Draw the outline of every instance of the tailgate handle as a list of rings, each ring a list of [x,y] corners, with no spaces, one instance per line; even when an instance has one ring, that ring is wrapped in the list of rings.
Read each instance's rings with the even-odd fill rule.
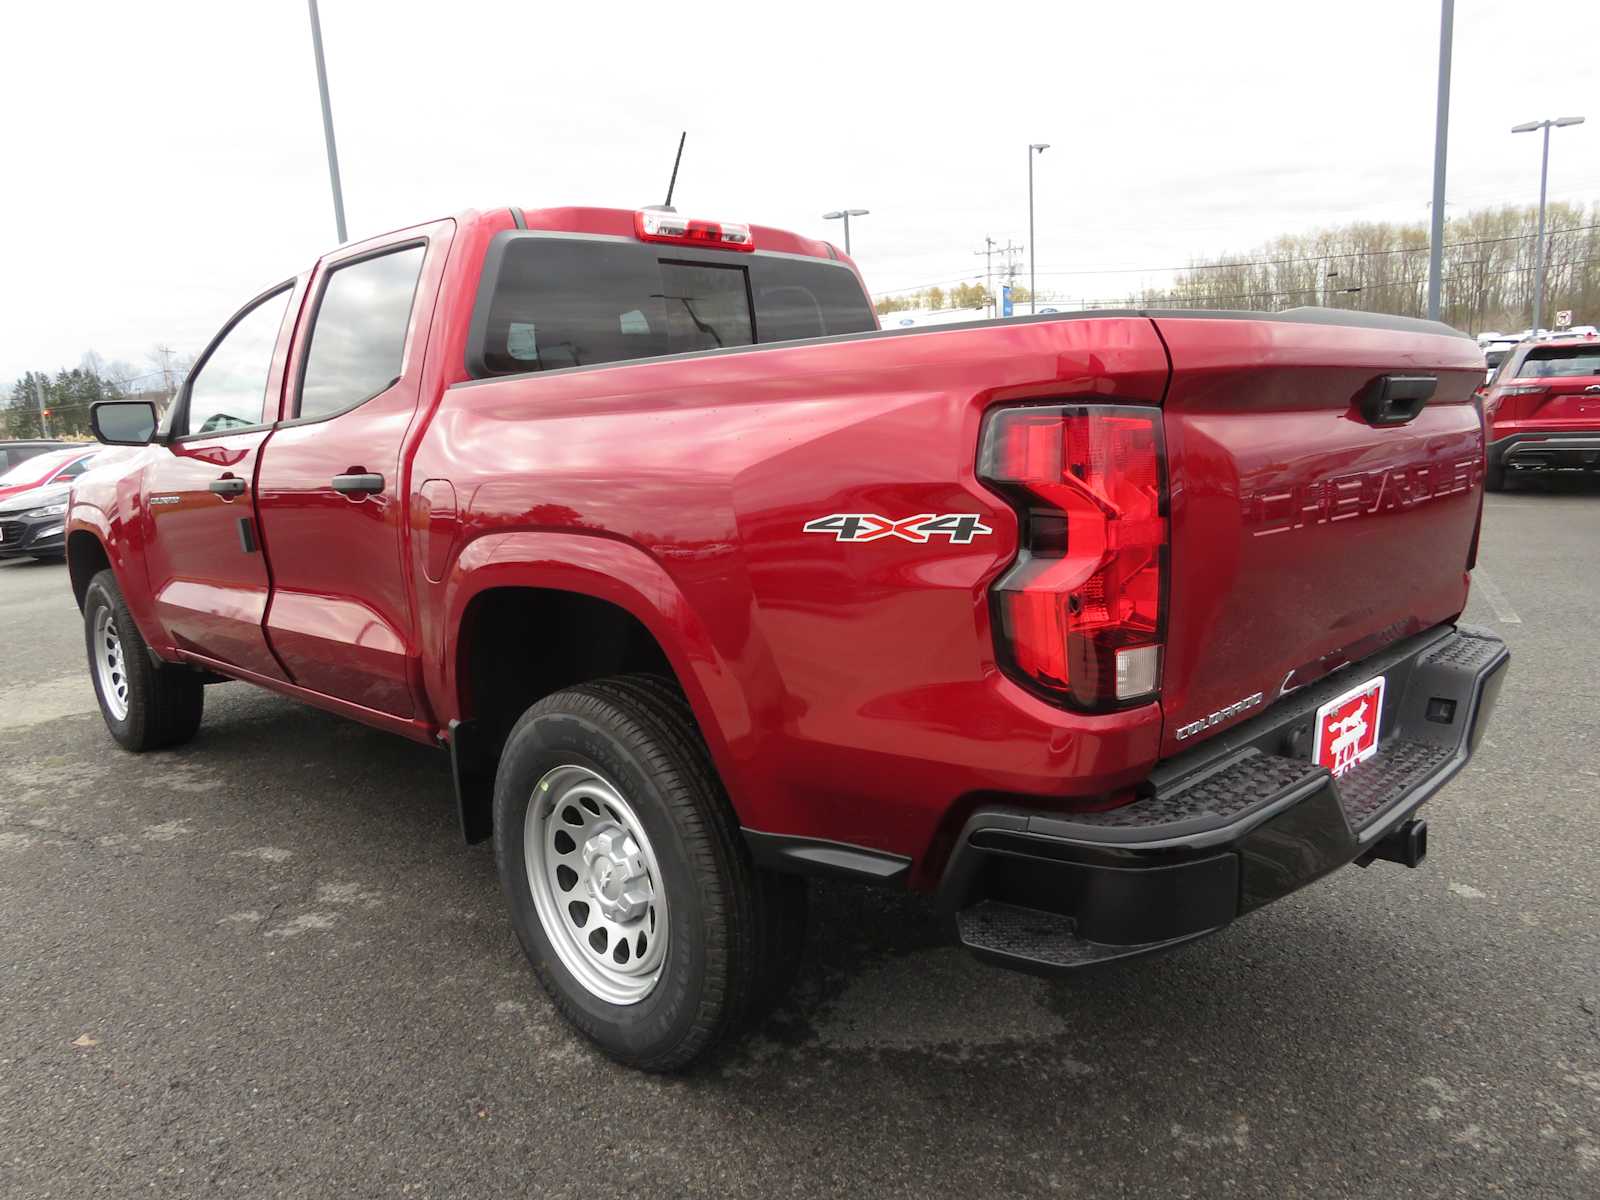
[[[1437,377],[1430,375],[1387,375],[1375,378],[1364,390],[1358,402],[1363,418],[1370,424],[1376,426],[1393,426],[1405,424],[1415,418],[1433,395],[1437,386]]]

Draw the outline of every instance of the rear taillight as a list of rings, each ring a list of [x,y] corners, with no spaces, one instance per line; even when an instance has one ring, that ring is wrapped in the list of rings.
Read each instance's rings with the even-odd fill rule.
[[[1009,498],[1019,513],[1021,532],[1018,560],[992,587],[1002,657],[1018,679],[1047,696],[1089,709],[1106,709],[1152,698],[1160,689],[1167,538],[1163,449],[1159,411],[1147,408],[1075,405],[1007,408],[989,415],[980,450],[979,475]]]
[[[749,225],[679,217],[674,213],[657,210],[640,210],[635,213],[635,227],[637,236],[644,241],[693,245],[708,248],[753,251],[755,242]]]

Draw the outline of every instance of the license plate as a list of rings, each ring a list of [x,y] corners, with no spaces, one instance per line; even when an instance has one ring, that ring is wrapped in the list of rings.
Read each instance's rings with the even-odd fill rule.
[[[1363,683],[1321,706],[1317,713],[1313,761],[1330,769],[1335,776],[1342,775],[1377,752],[1386,678],[1381,676]]]

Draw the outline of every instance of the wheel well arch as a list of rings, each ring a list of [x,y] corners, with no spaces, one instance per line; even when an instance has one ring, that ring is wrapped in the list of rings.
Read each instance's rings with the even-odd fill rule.
[[[513,726],[525,710],[542,697],[583,682],[621,674],[652,674],[680,683],[663,648],[643,622],[618,604],[577,591],[507,584],[474,594],[463,612],[457,631],[455,658],[458,721],[452,724],[450,737],[458,812],[462,833],[468,843],[485,839],[491,832],[494,775],[502,749]]]
[[[679,682],[664,649],[643,622],[618,604],[576,591],[526,586],[499,586],[482,590],[471,599],[461,618],[455,647],[458,708],[464,721],[476,722],[484,747],[497,754],[512,725],[529,706],[546,695],[586,681],[621,674],[646,672]]]
[[[78,607],[82,609],[88,588],[95,575],[101,571],[113,567],[109,555],[104,545],[94,533],[79,528],[69,534],[66,544],[66,555],[70,582]]]

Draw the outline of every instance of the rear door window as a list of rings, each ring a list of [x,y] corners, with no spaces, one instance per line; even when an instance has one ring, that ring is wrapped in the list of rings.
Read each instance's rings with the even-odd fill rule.
[[[612,240],[512,235],[499,247],[498,270],[491,259],[491,291],[479,300],[474,368],[481,375],[556,369],[876,329],[870,306],[853,272],[841,265],[778,255],[687,256],[678,251]]]
[[[315,419],[330,416],[354,407],[390,388],[400,377],[413,300],[426,246],[415,245],[337,267],[330,272],[318,305],[303,372],[298,417]]]

